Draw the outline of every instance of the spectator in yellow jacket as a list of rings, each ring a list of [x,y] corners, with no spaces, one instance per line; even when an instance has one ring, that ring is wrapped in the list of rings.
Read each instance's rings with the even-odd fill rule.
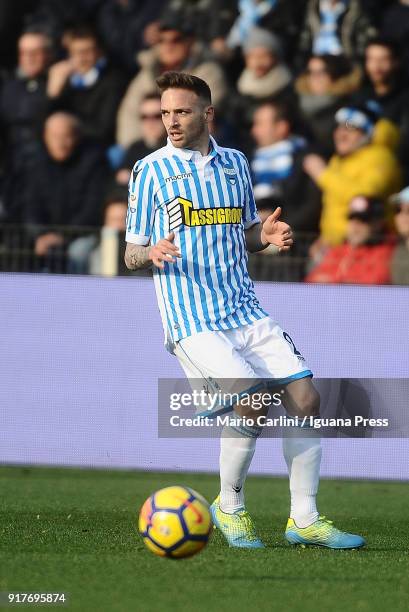
[[[402,183],[400,166],[398,161],[390,148],[374,137],[374,129],[376,122],[376,115],[370,110],[364,107],[344,108],[338,110],[335,116],[336,126],[334,132],[335,153],[327,164],[322,158],[314,154],[307,155],[304,161],[304,169],[322,190],[322,212],[320,222],[320,246],[341,244],[345,237],[348,212],[348,204],[355,195],[362,195],[380,199],[385,202],[390,195],[399,191]]]

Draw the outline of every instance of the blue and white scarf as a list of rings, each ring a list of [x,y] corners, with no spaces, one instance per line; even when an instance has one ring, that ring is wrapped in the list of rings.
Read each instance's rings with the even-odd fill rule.
[[[250,30],[257,25],[263,16],[270,12],[275,6],[278,0],[263,0],[260,2],[256,2],[256,0],[239,0],[239,11],[240,13],[233,25],[228,35],[226,42],[228,47],[233,48],[240,46],[244,43]]]
[[[293,157],[296,152],[306,147],[306,140],[297,136],[293,136],[285,140],[278,142],[269,146],[257,148],[251,162],[251,168],[255,186],[262,185],[271,185],[280,180],[287,178],[291,175],[293,168]]]
[[[331,0],[320,0],[319,6],[321,23],[320,30],[313,43],[313,53],[320,55],[326,54],[335,55],[340,55],[343,51],[342,45],[338,35],[338,24],[340,17],[347,11],[348,0],[338,0],[335,5]]]
[[[88,72],[84,74],[76,73],[72,74],[70,78],[70,83],[73,88],[78,89],[85,89],[91,87],[96,84],[100,77],[106,66],[107,62],[106,58],[102,57],[96,63]]]

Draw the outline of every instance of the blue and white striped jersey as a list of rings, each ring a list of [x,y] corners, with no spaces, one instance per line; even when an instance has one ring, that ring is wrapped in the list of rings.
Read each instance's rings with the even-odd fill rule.
[[[255,296],[253,284],[247,272],[247,251],[244,231],[259,221],[254,200],[247,161],[243,154],[237,150],[219,147],[211,137],[211,152],[205,157],[197,151],[176,148],[170,143],[135,164],[130,179],[126,242],[142,245],[154,244],[174,230],[176,243],[182,256],[174,263],[164,262],[164,269],[154,268],[155,287],[168,345],[185,337],[208,330],[226,330],[248,324],[267,316]]]

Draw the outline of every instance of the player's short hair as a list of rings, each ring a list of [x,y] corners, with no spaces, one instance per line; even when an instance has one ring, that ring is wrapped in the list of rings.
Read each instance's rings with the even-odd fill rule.
[[[211,96],[211,92],[207,83],[202,79],[193,75],[181,72],[171,71],[167,71],[157,78],[156,83],[162,95],[167,89],[183,89],[192,91],[208,105],[212,105]]]

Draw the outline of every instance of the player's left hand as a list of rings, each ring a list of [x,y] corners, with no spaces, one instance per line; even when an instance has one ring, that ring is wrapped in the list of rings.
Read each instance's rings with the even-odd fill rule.
[[[274,211],[264,222],[262,226],[261,237],[263,244],[272,244],[278,247],[279,252],[288,251],[293,243],[293,233],[290,226],[286,223],[278,220],[282,212],[281,207],[277,207]]]

